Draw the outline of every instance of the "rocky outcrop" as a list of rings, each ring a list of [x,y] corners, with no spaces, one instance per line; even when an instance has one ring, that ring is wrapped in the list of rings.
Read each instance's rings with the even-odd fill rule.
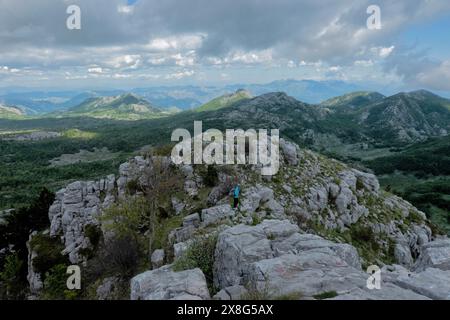
[[[240,207],[240,211],[246,213],[251,214],[257,211],[261,211],[265,214],[269,213],[273,218],[284,218],[285,211],[283,207],[274,197],[274,192],[271,188],[259,185],[254,186],[247,189],[243,194]]]
[[[442,270],[450,270],[450,239],[444,238],[429,243],[425,243],[421,248],[421,253],[414,267],[415,271],[422,271],[430,267],[434,268],[438,268]]]
[[[152,253],[151,258],[152,267],[155,269],[156,269],[163,266],[165,257],[165,253],[163,249],[157,249]]]
[[[131,300],[201,300],[210,299],[210,295],[208,289],[205,277],[201,270],[197,268],[196,269],[174,272],[169,265],[155,270],[148,271],[138,275],[131,279]]]
[[[136,157],[121,165],[118,177],[110,176],[105,180],[86,182],[76,182],[57,192],[56,199],[49,212],[51,236],[60,236],[72,264],[86,261],[79,251],[92,246],[85,232],[87,225],[99,225],[101,212],[119,198],[137,194],[153,183],[158,170],[177,170],[184,194],[170,195],[167,200],[172,210],[165,212],[178,226],[164,234],[164,250],[155,250],[149,257],[153,269],[136,276],[131,280],[131,299],[210,299],[204,273],[199,269],[174,272],[171,263],[182,257],[195,240],[205,234],[218,235],[214,254],[213,281],[218,291],[214,299],[240,299],[258,292],[273,298],[288,296],[310,298],[325,293],[337,293],[336,299],[446,299],[445,292],[449,286],[450,244],[446,237],[435,241],[424,214],[402,199],[379,190],[379,184],[375,175],[350,168],[341,163],[302,149],[283,139],[280,143],[284,164],[273,178],[262,177],[258,166],[238,166],[226,175],[219,170],[219,183],[211,189],[207,188],[197,167],[189,165],[174,167],[167,157]],[[380,267],[395,260],[398,265],[383,268],[381,290],[370,290],[366,287],[368,275],[360,266],[377,263]],[[242,190],[239,208],[231,208],[228,200],[229,193],[228,176],[238,177]],[[103,282],[97,293],[99,298],[110,299],[115,288],[114,278]]]
[[[102,210],[112,204],[115,198],[114,194],[115,182],[115,178],[113,174],[106,178],[98,181],[83,182],[79,181],[69,184],[66,188],[59,190],[56,194],[55,201],[49,209],[50,231],[50,236],[60,236],[65,246],[63,254],[68,254],[69,258],[72,263],[78,263],[83,261],[83,257],[79,254],[80,249],[90,248],[91,244],[83,232],[88,225],[99,225],[98,218]]]
[[[215,284],[222,289],[214,298],[219,299],[231,299],[230,288],[246,288],[240,292],[257,292],[267,298],[274,298],[288,296],[302,298],[314,297],[324,293],[333,293],[335,299],[362,299],[379,300],[406,299],[410,300],[449,299],[450,271],[432,268],[428,268],[422,272],[411,272],[401,266],[385,267],[381,273],[381,289],[371,290],[367,287],[368,274],[361,270],[359,256],[355,248],[347,244],[334,243],[315,235],[299,233],[298,228],[287,221],[267,220],[254,227],[239,225],[228,229],[220,233],[216,249],[214,273]]]
[[[27,265],[28,267],[27,278],[29,285],[30,293],[33,295],[38,295],[43,288],[43,283],[41,274],[37,272],[33,266],[33,259],[38,256],[37,255],[36,251],[32,250],[30,244],[30,242],[34,235],[36,235],[36,232],[32,232],[34,233],[30,234],[28,242],[26,244],[28,251],[28,260]]]
[[[114,300],[118,298],[117,295],[118,286],[119,280],[117,277],[109,277],[104,279],[103,279],[102,283],[97,287],[96,291],[96,295],[98,300]]]
[[[229,218],[235,215],[235,212],[228,203],[223,205],[221,205],[214,207],[202,210],[201,215],[201,221],[202,219],[201,225],[204,227],[212,225],[217,223],[223,220],[224,219]]]
[[[254,268],[253,263],[260,261],[273,259],[285,254],[302,252],[312,250],[317,250],[338,257],[342,263],[351,266],[356,269],[360,269],[360,263],[358,254],[356,249],[346,244],[337,244],[314,235],[300,234],[298,227],[286,220],[266,220],[257,226],[252,226],[240,225],[227,229],[219,234],[218,240],[216,248],[214,270],[214,282],[217,287],[224,288],[235,285],[244,285],[245,281],[252,278],[250,268]]]

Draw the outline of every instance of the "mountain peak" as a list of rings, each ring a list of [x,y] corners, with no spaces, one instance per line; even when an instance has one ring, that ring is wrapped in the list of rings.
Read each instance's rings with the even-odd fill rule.
[[[382,100],[385,96],[377,92],[369,91],[356,91],[326,100],[320,104],[321,106],[335,108],[340,108],[344,107],[351,109],[358,109],[368,104]]]
[[[253,97],[251,93],[244,89],[239,89],[234,92],[222,95],[204,104],[195,110],[198,112],[209,111],[216,110],[228,107],[238,102],[246,99],[250,99]]]

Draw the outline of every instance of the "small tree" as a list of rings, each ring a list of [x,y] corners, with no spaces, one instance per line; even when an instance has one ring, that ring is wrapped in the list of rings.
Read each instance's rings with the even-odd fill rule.
[[[20,297],[22,292],[22,288],[21,284],[20,273],[23,263],[20,259],[17,253],[10,253],[6,258],[3,270],[0,274],[0,279],[3,283],[6,292],[5,293],[7,298],[16,299]]]

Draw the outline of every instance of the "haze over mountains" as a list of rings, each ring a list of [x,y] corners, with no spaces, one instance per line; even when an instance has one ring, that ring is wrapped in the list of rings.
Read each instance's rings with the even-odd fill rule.
[[[284,93],[268,93],[252,98],[253,92],[243,89],[238,89],[233,93],[227,93],[195,108],[194,111],[218,111],[217,118],[223,117],[225,122],[231,117],[231,126],[242,125],[246,128],[250,125],[270,125],[289,127],[299,137],[310,144],[320,144],[332,137],[348,142],[387,143],[385,142],[410,143],[424,140],[428,137],[447,135],[450,129],[450,100],[438,96],[428,91],[422,90],[406,93],[399,93],[388,97],[376,92],[357,91],[328,99],[317,105],[310,104]],[[114,96],[98,96],[92,92],[77,95],[69,101],[73,103],[85,99],[77,105],[47,114],[40,117],[71,117],[82,116],[122,120],[134,120],[164,117],[176,111],[150,103],[146,98],[133,93],[125,93]],[[7,118],[20,118],[30,113],[22,107],[11,106],[2,106],[0,117]],[[233,117],[235,111],[246,113],[245,123]],[[220,110],[230,107],[227,111]]]
[[[157,117],[163,114],[162,110],[152,106],[147,100],[130,93],[112,97],[99,97],[89,98],[80,104],[65,111],[55,113],[51,115],[63,117],[68,116],[87,116],[97,118],[104,118],[122,120],[134,120]]]
[[[86,91],[80,90],[52,91],[31,91],[17,88],[3,91],[0,95],[0,102],[10,105],[20,106],[28,108],[27,115],[40,115],[46,113],[66,110],[79,104],[92,97],[116,96],[127,93],[133,93],[139,95],[154,105],[163,108],[176,107],[182,109],[192,109],[208,102],[216,97],[243,89],[251,92],[254,96],[272,92],[282,91],[302,101],[310,103],[318,103],[324,100],[354,91],[361,90],[360,86],[341,81],[286,80],[280,80],[265,84],[240,84],[221,86],[183,86],[140,88],[128,90],[90,90]]]

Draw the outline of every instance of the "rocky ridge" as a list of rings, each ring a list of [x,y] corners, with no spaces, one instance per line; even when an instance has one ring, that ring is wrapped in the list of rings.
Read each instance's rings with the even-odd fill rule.
[[[121,198],[130,197],[130,183],[146,187],[157,164],[165,170],[177,170],[183,178],[183,194],[171,195],[171,214],[183,217],[181,225],[170,232],[168,238],[171,247],[152,252],[149,259],[153,269],[131,278],[131,299],[209,299],[213,295],[207,289],[213,287],[214,299],[235,299],[260,294],[274,298],[293,296],[297,298],[311,298],[324,293],[333,293],[334,299],[448,299],[446,288],[450,287],[450,241],[433,234],[424,214],[402,199],[380,190],[378,181],[374,175],[351,168],[339,162],[300,148],[291,142],[280,139],[283,164],[278,175],[271,177],[261,176],[258,166],[218,167],[218,179],[215,187],[207,188],[199,166],[172,166],[168,157],[138,156],[120,166],[118,178],[112,175],[98,181],[76,182],[57,192],[56,199],[49,211],[50,235],[60,239],[72,264],[89,264],[89,259],[82,254],[84,249],[93,247],[85,233],[88,225],[102,226],[99,218],[103,210]],[[206,236],[217,236],[214,254],[213,279],[206,279],[201,269],[175,270],[174,265],[198,239]],[[243,192],[239,210],[233,210],[228,202],[229,180],[233,176],[239,177]],[[369,290],[366,286],[367,274],[364,270],[371,263],[382,267],[382,290]],[[193,213],[192,199],[203,197],[208,206]]]

